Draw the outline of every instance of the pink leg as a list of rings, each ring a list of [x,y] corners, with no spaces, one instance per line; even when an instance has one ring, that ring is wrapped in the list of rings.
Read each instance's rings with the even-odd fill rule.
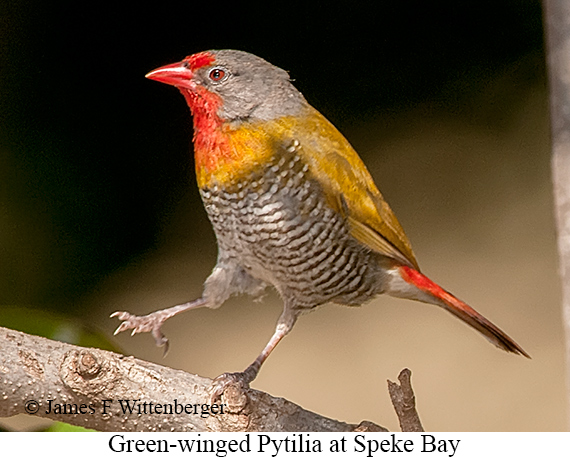
[[[297,318],[297,312],[285,308],[279,320],[274,333],[265,347],[259,355],[243,372],[231,373],[225,373],[219,376],[214,379],[211,394],[211,402],[213,403],[219,399],[228,385],[238,383],[243,388],[247,388],[252,381],[256,378],[262,365],[277,345],[292,329]]]
[[[132,329],[131,335],[138,333],[150,332],[154,338],[157,346],[165,346],[165,355],[168,351],[168,340],[161,331],[162,324],[168,319],[182,312],[206,306],[206,301],[203,297],[199,299],[165,309],[153,312],[143,316],[136,316],[124,311],[118,311],[111,314],[111,318],[116,317],[120,320],[123,321],[114,333],[115,335],[128,329]]]

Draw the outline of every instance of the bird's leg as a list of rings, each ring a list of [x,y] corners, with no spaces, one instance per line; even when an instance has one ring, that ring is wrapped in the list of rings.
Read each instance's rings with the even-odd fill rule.
[[[250,383],[256,378],[262,365],[281,340],[290,332],[294,325],[298,316],[297,312],[291,309],[286,306],[279,319],[274,333],[265,347],[255,360],[242,372],[230,373],[225,373],[219,376],[214,379],[211,391],[211,402],[214,403],[220,398],[226,388],[232,384],[239,384],[243,389],[248,388]]]
[[[115,335],[128,329],[132,329],[131,335],[138,333],[150,332],[154,338],[157,346],[165,346],[165,355],[168,350],[168,340],[161,331],[162,324],[168,319],[180,313],[188,310],[202,307],[207,305],[207,300],[202,297],[196,300],[178,305],[142,316],[133,315],[125,311],[118,311],[111,314],[111,318],[116,317],[122,322],[114,333]]]

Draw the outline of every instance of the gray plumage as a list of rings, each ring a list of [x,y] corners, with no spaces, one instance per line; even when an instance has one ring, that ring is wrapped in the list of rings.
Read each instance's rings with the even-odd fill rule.
[[[205,283],[202,298],[143,316],[133,316],[126,312],[114,313],[123,322],[116,331],[151,332],[160,346],[168,343],[161,331],[162,322],[181,312],[200,307],[218,308],[232,295],[242,293],[258,296],[268,285],[275,287],[283,299],[284,307],[273,335],[259,355],[243,372],[222,374],[215,381],[211,399],[217,399],[229,383],[249,384],[257,375],[261,366],[282,338],[290,331],[301,312],[328,303],[359,305],[382,293],[441,306],[480,332],[494,344],[507,351],[529,356],[522,348],[501,330],[466,304],[443,289],[420,272],[409,242],[394,214],[383,198],[358,155],[346,140],[292,85],[286,72],[260,58],[241,51],[221,50],[195,54],[178,63],[159,68],[146,77],[179,87],[193,113],[195,133],[194,140],[201,197],[216,234],[219,249],[217,264]],[[272,126],[289,126],[275,135]]]
[[[218,262],[212,276],[206,282],[204,296],[215,306],[227,299],[229,295],[236,293],[256,294],[266,284],[276,288],[286,303],[285,307],[296,311],[312,308],[328,302],[350,305],[361,304],[381,292],[382,257],[366,248],[351,236],[345,219],[328,205],[320,185],[311,177],[307,166],[296,152],[299,143],[284,147],[257,173],[231,187],[202,189],[200,193],[216,234],[219,252]]]

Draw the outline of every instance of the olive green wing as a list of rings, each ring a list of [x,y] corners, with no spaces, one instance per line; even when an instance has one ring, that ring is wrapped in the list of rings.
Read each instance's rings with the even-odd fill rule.
[[[299,153],[309,165],[312,175],[321,185],[331,206],[346,217],[350,227],[352,236],[372,250],[391,258],[402,264],[419,269],[409,241],[395,215],[379,191],[364,164],[354,149],[333,125],[314,109],[303,122],[303,128],[296,133],[300,143]]]

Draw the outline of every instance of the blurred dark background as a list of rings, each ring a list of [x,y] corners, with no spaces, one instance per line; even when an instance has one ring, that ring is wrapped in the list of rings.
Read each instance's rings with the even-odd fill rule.
[[[463,99],[480,90],[485,79],[526,55],[543,50],[540,2],[536,1],[342,2],[295,2],[277,7],[268,2],[235,2],[221,6],[207,2],[117,3],[82,4],[75,2],[3,1],[0,7],[0,133],[3,224],[0,288],[6,301],[82,312],[74,303],[104,276],[154,245],[162,224],[193,180],[190,150],[191,123],[184,101],[175,90],[143,79],[146,71],[204,49],[235,48],[252,52],[289,71],[309,100],[342,129],[344,124],[412,107],[428,100],[447,105],[448,109],[461,111]],[[539,65],[529,77],[543,78],[544,68]],[[201,224],[187,228],[198,232],[208,227]],[[199,200],[193,188],[190,197]]]
[[[468,239],[467,247],[452,255],[452,246],[431,257],[453,267],[455,256],[466,257],[488,243],[489,231],[476,232],[456,224],[467,214],[476,221],[486,220],[485,208],[476,205],[502,192],[481,183],[503,181],[512,174],[516,185],[546,189],[548,185],[547,119],[541,2],[531,0],[465,1],[285,2],[226,2],[92,3],[0,0],[0,307],[36,308],[71,315],[82,321],[100,318],[119,306],[136,311],[134,299],[110,300],[111,290],[157,289],[145,281],[113,283],[124,272],[143,268],[168,253],[194,260],[197,266],[165,269],[164,276],[178,278],[181,300],[193,298],[215,260],[214,239],[195,187],[191,143],[192,128],[188,109],[176,89],[144,79],[146,72],[204,49],[233,48],[252,52],[287,70],[307,99],[343,131],[360,152],[417,247],[439,245],[435,240]],[[522,213],[520,221],[547,221],[548,266],[555,276],[554,237],[548,217],[549,203],[547,190],[538,206],[545,209],[547,217]],[[536,126],[537,143],[524,148],[512,147],[501,157],[506,137],[514,138]],[[280,310],[276,299],[269,323],[255,347],[262,347]],[[438,137],[431,154],[420,148],[429,133]],[[145,306],[147,311],[175,304],[162,297]],[[520,121],[531,97],[534,117],[522,126]],[[407,138],[418,143],[403,145],[419,155],[401,154],[398,149]],[[515,184],[504,191],[515,201],[521,195]],[[420,263],[430,262],[430,248],[418,254]],[[441,168],[448,163],[465,173],[450,180],[455,171]],[[557,302],[551,301],[549,314],[555,323]],[[453,279],[445,279],[451,290],[462,290]],[[359,377],[369,375],[365,367],[353,367]],[[258,349],[248,349],[243,360],[253,359]],[[244,367],[215,367],[210,374]],[[517,206],[501,200],[500,212]],[[292,373],[297,367],[284,363],[282,373]],[[101,320],[107,334],[115,323]],[[465,156],[451,154],[455,149],[467,151]],[[424,222],[419,215],[423,210],[430,215]],[[427,309],[447,324],[441,313]],[[251,328],[233,335],[246,337]],[[430,217],[441,224],[429,227]],[[528,249],[528,243],[521,240],[520,249]],[[186,281],[197,284],[184,290]],[[474,267],[467,276],[480,274]],[[460,326],[458,336],[469,332]],[[528,312],[523,327],[532,320]],[[196,339],[177,344],[197,344]],[[395,377],[397,372],[380,374]]]

